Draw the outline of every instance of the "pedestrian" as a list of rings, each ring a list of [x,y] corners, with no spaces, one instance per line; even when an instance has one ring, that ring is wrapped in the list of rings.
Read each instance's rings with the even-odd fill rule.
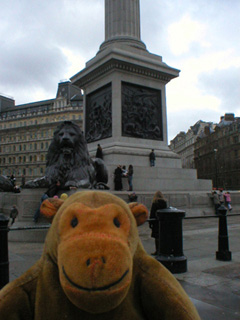
[[[223,189],[219,189],[219,196],[218,194],[219,197],[220,205],[223,205],[224,203],[225,198],[224,200],[224,198]]]
[[[119,166],[115,169],[114,174],[114,189],[117,191],[121,191],[123,187],[122,184],[122,170],[121,165],[117,165]]]
[[[14,175],[13,173],[10,177],[10,181],[11,181],[13,187],[15,187],[15,183],[16,179],[14,176]]]
[[[134,192],[129,194],[128,193],[129,202],[131,203],[132,202],[136,202],[138,198],[138,195]]]
[[[21,187],[24,187],[25,183],[25,178],[24,174],[22,174],[21,183]]]
[[[15,185],[13,189],[13,192],[16,193],[20,193],[21,191],[19,186]]]
[[[19,213],[17,208],[16,205],[13,205],[11,210],[10,213],[10,218],[12,219],[11,224],[12,226],[13,224],[15,221],[15,220]]]
[[[53,195],[57,195],[58,192],[61,188],[61,184],[59,180],[58,179],[55,183],[51,184],[46,192],[46,194],[51,198],[55,196]]]
[[[128,168],[127,175],[128,179],[128,183],[129,187],[128,191],[132,191],[133,189],[133,182],[132,184],[133,176],[133,166],[130,164]]]
[[[213,199],[213,203],[215,208],[215,214],[218,215],[218,208],[219,208],[221,204],[219,199],[219,195],[218,195],[217,191],[214,191],[211,197]]]
[[[122,168],[122,177],[127,177],[128,173],[128,172],[125,165],[123,165]]]
[[[232,209],[231,201],[231,197],[230,192],[225,192],[227,193],[224,193],[225,202],[227,207],[228,207],[229,211],[233,210]]]
[[[155,166],[155,160],[156,158],[155,153],[153,148],[149,155],[150,165],[151,167]]]
[[[96,154],[96,158],[98,158],[103,159],[103,155],[102,148],[99,143],[97,149]]]
[[[156,192],[153,197],[152,204],[150,214],[150,220],[149,225],[152,230],[152,232],[151,237],[155,239],[155,247],[156,249],[154,253],[151,254],[153,255],[157,255],[159,250],[159,221],[157,218],[156,214],[157,210],[167,208],[167,202],[162,193],[163,192],[157,191]]]
[[[40,216],[40,209],[42,202],[48,198],[48,195],[45,193],[44,193],[41,198],[40,203],[36,211],[35,211],[33,220],[36,224],[37,223]]]

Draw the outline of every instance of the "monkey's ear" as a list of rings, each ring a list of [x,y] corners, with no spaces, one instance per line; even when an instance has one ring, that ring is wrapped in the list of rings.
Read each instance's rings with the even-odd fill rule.
[[[147,220],[148,216],[148,210],[146,206],[140,203],[134,202],[130,203],[129,202],[129,207],[133,214],[136,220],[138,226],[142,225]]]
[[[41,214],[45,217],[51,221],[52,221],[55,215],[60,207],[64,202],[63,200],[59,199],[51,198],[49,198],[42,202],[40,209]]]

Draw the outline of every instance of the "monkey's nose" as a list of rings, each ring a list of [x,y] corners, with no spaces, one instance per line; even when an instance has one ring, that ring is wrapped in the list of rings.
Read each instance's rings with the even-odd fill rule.
[[[106,262],[105,256],[104,258],[103,256],[98,258],[94,257],[96,258],[90,258],[86,260],[86,265],[89,266],[95,264],[93,265],[98,264],[105,264]]]

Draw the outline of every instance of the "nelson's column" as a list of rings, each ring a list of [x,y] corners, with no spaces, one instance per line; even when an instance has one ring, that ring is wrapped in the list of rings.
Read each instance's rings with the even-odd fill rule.
[[[86,63],[85,68],[71,78],[72,83],[84,90],[84,129],[90,154],[94,155],[99,142],[103,148],[104,160],[111,175],[118,164],[125,165],[133,164],[134,170],[134,190],[146,190],[150,191],[161,190],[211,190],[211,182],[206,180],[196,180],[196,170],[190,169],[182,169],[180,157],[169,149],[167,142],[166,85],[169,81],[179,76],[179,70],[170,67],[162,61],[162,57],[148,52],[145,44],[141,41],[140,32],[140,15],[139,0],[105,0],[105,39],[95,57]],[[156,167],[149,167],[149,154],[152,148],[156,152]],[[112,180],[109,184],[112,188]]]

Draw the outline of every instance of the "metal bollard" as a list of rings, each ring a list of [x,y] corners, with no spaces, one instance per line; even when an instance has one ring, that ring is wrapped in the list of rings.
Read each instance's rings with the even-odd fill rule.
[[[219,221],[218,240],[218,250],[216,253],[216,259],[222,261],[230,261],[232,260],[232,256],[230,251],[229,250],[228,234],[227,221],[227,210],[225,206],[221,205],[218,209],[219,215]]]
[[[187,259],[183,253],[183,245],[182,224],[182,220],[185,215],[185,211],[182,211],[175,208],[170,208],[158,210],[156,214],[159,220],[159,251],[157,255],[156,259],[164,265],[170,272],[175,273],[183,273],[187,271]]]
[[[9,218],[2,214],[0,214],[0,289],[6,285],[9,281],[9,268],[8,249],[8,226]]]

